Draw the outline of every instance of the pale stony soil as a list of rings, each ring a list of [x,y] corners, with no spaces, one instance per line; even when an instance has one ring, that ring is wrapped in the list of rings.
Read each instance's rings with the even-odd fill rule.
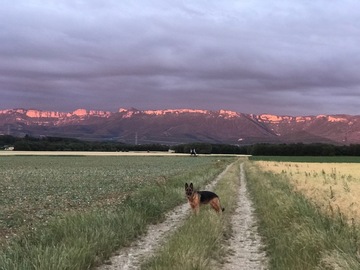
[[[241,164],[240,179],[240,189],[238,193],[238,204],[232,219],[233,236],[230,240],[230,250],[231,255],[227,258],[227,262],[222,269],[229,270],[237,270],[241,269],[246,270],[260,270],[267,269],[267,260],[265,252],[263,251],[264,247],[257,231],[256,218],[254,215],[254,209],[247,192],[245,175],[244,173],[243,164]]]
[[[145,236],[133,243],[130,247],[122,249],[116,253],[119,254],[109,259],[111,260],[106,264],[97,268],[99,270],[116,270],[114,269],[130,270],[139,269],[139,266],[142,261],[150,257],[160,246],[164,239],[179,226],[180,226],[187,216],[187,214],[189,211],[189,204],[184,204],[180,206],[175,208],[171,213],[167,214],[165,221],[159,224],[154,225],[150,225],[147,232]]]
[[[262,269],[266,269],[266,259],[265,254],[262,250],[262,246],[260,237],[257,232],[256,221],[253,213],[254,211],[247,193],[243,169],[241,166],[241,173],[240,177],[241,185],[239,192],[239,200],[235,215],[232,220],[234,236],[230,241],[230,245],[231,253],[227,259],[227,263],[222,266],[225,270],[241,269],[250,270]],[[139,269],[139,265],[145,260],[153,255],[170,234],[175,231],[177,227],[181,226],[184,221],[188,216],[190,212],[190,208],[188,203],[177,207],[167,214],[164,223],[149,226],[147,233],[141,238],[135,242],[129,247],[119,250],[116,256],[112,257],[106,264],[97,268],[97,270],[114,270],[118,269],[125,270],[132,270]],[[207,190],[212,190],[213,188],[226,172],[230,166],[228,166],[216,179],[205,188]]]

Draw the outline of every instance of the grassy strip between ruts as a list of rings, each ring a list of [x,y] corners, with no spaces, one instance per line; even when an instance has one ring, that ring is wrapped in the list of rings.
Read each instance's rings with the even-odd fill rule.
[[[262,172],[254,163],[248,162],[246,165],[246,171],[248,184],[248,188],[252,196],[260,223],[259,231],[263,235],[267,248],[267,253],[269,257],[270,269],[274,269],[278,270],[285,269],[360,269],[359,250],[359,245],[360,233],[359,228],[354,225],[348,225],[340,214],[337,218],[332,218],[322,215],[319,210],[300,194],[295,192],[289,181],[285,176],[277,175],[267,172]]]
[[[230,160],[219,162],[216,166],[200,168],[196,171],[188,172],[172,177],[157,185],[145,186],[126,199],[117,209],[106,210],[102,209],[94,209],[84,213],[64,215],[61,219],[55,219],[30,234],[20,237],[6,248],[0,251],[0,269],[4,270],[21,269],[35,269],[39,270],[58,269],[87,269],[99,263],[105,258],[109,257],[113,251],[128,244],[145,231],[147,224],[159,222],[163,219],[165,212],[184,201],[183,184],[190,179],[202,186],[213,179],[223,170]]]
[[[155,256],[141,266],[141,269],[154,269],[158,270],[162,269],[183,270],[198,269],[196,270],[209,269],[218,269],[218,265],[224,262],[226,251],[223,244],[231,235],[231,216],[234,212],[236,206],[237,192],[239,184],[239,165],[240,161],[233,164],[216,186],[215,191],[219,196],[221,201],[221,205],[227,209],[219,215],[208,206],[202,206],[199,215],[192,214],[189,218],[168,240]]]

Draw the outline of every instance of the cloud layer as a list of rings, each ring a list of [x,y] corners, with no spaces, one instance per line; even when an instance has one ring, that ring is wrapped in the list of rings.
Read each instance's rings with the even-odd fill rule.
[[[0,107],[5,108],[21,107],[69,111],[81,107],[92,109],[115,110],[120,107],[137,107],[141,109],[190,108],[213,109],[226,109],[250,113],[267,113],[296,115],[348,113],[360,114],[358,103],[360,92],[360,12],[360,2],[354,0],[334,1],[317,0],[273,1],[249,0],[229,1],[54,1],[15,0],[3,3],[0,12],[0,91]]]

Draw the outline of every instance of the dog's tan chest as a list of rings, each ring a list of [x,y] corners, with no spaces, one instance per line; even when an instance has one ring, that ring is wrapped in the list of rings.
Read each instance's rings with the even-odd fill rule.
[[[190,199],[189,197],[189,202],[192,209],[193,209],[199,206],[200,202],[200,200],[199,195],[195,193]]]

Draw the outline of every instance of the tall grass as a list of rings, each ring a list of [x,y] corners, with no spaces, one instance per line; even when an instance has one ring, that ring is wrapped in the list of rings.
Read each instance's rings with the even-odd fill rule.
[[[292,162],[280,162],[258,161],[256,163],[262,170],[269,171],[286,176],[297,191],[304,195],[309,200],[322,210],[323,213],[333,216],[340,212],[349,220],[353,219],[355,223],[360,224],[360,213],[358,207],[360,188],[360,176],[359,165],[355,163],[310,163],[300,162],[296,163]]]
[[[269,256],[270,268],[278,270],[286,269],[360,269],[358,253],[360,235],[359,228],[354,225],[348,225],[339,214],[336,218],[331,218],[324,215],[299,193],[295,192],[288,179],[284,176],[278,175],[268,172],[262,172],[255,164],[248,162],[246,168],[248,187],[256,206],[256,210],[260,221],[260,225],[259,230],[266,240],[267,252]]]
[[[226,252],[224,248],[224,241],[230,237],[231,233],[230,219],[235,209],[237,196],[236,195],[239,183],[239,163],[236,161],[223,177],[215,188],[215,192],[219,195],[222,205],[227,210],[220,214],[215,213],[209,206],[202,206],[198,215],[191,214],[190,218],[170,238],[156,255],[147,262],[142,265],[141,269],[166,270],[170,269],[174,270],[211,269],[217,269],[219,265],[224,259]]]
[[[117,208],[105,208],[95,207],[85,211],[75,211],[70,214],[64,214],[59,217],[55,217],[46,223],[36,226],[35,230],[25,232],[14,239],[11,243],[0,250],[0,270],[31,269],[43,270],[54,269],[87,269],[100,263],[118,248],[127,245],[145,231],[147,224],[161,221],[164,217],[165,212],[184,201],[183,188],[184,182],[191,180],[202,185],[210,181],[225,168],[232,159],[227,159],[220,162],[210,162],[199,167],[195,170],[180,173],[149,185],[138,186]]]

